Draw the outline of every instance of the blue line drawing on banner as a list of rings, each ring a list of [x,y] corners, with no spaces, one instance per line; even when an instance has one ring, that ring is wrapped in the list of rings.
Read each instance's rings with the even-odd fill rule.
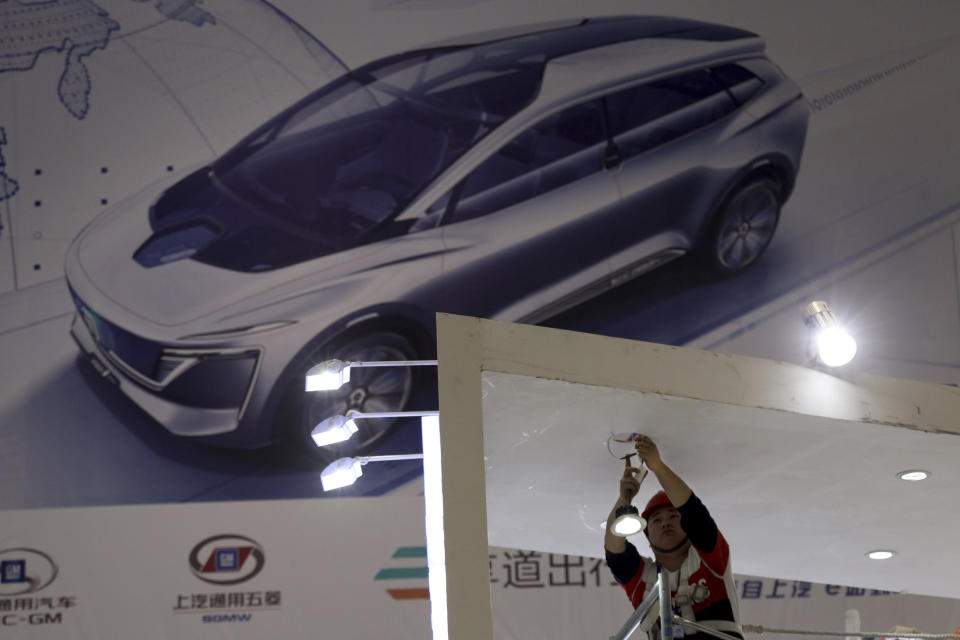
[[[5,171],[6,161],[1,148],[7,144],[6,132],[4,127],[0,127],[0,202],[11,199],[19,189],[19,185],[17,181],[7,175]],[[2,235],[3,225],[0,221],[0,235]]]
[[[7,0],[0,4],[0,18],[7,27],[0,43],[7,52],[0,57],[0,73],[8,71],[27,71],[34,68],[41,53],[52,51],[66,54],[65,66],[57,87],[59,98],[68,111],[78,119],[84,119],[89,108],[90,76],[83,59],[98,49],[106,49],[112,32],[120,29],[120,25],[109,17],[108,13],[88,0],[52,0],[40,3],[26,3],[19,0]]]
[[[169,19],[190,23],[197,27],[199,27],[208,22],[216,25],[216,20],[213,15],[198,6],[198,0],[156,0],[155,9]],[[151,2],[151,0],[133,0],[140,3]]]
[[[22,0],[0,0],[0,19],[7,27],[0,37],[0,45],[6,52],[0,55],[0,72],[29,71],[34,69],[41,54],[47,52],[65,53],[64,68],[57,85],[58,97],[66,109],[77,119],[84,119],[89,111],[92,80],[83,59],[99,49],[106,50],[113,36],[124,37],[132,34],[113,34],[122,28],[108,11],[87,0],[49,0],[45,2],[29,3]],[[264,0],[253,0],[257,4],[271,11],[287,22],[312,57],[321,62],[326,70],[337,75],[347,67],[316,38],[283,12]],[[212,13],[198,6],[199,0],[160,0],[153,6],[164,18],[200,27],[206,24],[217,24],[217,19]],[[165,22],[161,20],[150,28]],[[150,0],[133,0],[144,3]]]
[[[491,0],[372,0],[371,8],[375,11],[393,10],[396,9],[403,10],[446,9],[470,6],[489,2]]]
[[[283,21],[287,23],[306,50],[315,60],[321,63],[324,72],[328,75],[330,80],[348,71],[348,66],[317,38],[288,15],[266,0],[245,0],[249,3],[252,3],[272,12]],[[258,46],[261,51],[296,78],[296,74],[281,61],[275,58]],[[237,35],[251,41],[244,34],[238,31],[221,19],[220,24],[234,31]],[[310,86],[310,90],[318,88]]]
[[[189,140],[200,140],[210,154],[222,153],[229,144],[276,111],[347,71],[347,66],[295,20],[264,0],[43,0],[0,0],[0,91],[13,111],[0,113],[12,144],[3,150],[8,165],[3,170],[20,181],[0,184],[1,194],[9,204],[2,224],[8,228],[30,215],[33,226],[42,225],[50,238],[69,238],[93,211],[80,204],[88,198],[78,193],[69,206],[37,211],[32,205],[16,209],[14,195],[21,197],[42,182],[22,180],[23,165],[44,164],[48,185],[56,185],[55,176],[79,166],[108,166],[127,153],[147,158],[152,130],[137,128],[137,121],[188,122],[188,128],[167,134],[165,157],[158,159],[155,171],[140,160],[120,184],[114,175],[98,182],[96,189],[114,191],[111,201],[122,199],[123,191],[148,182],[198,160]],[[69,148],[41,159],[46,138],[36,128],[47,128],[45,118],[57,118],[60,139],[72,141]],[[30,243],[31,249],[11,244],[11,255],[40,251],[51,264],[60,263],[62,243],[55,240],[44,244]],[[13,278],[15,290],[56,276],[56,269],[40,274],[21,268],[27,278]],[[115,119],[108,115],[111,109],[121,109],[127,116]],[[17,272],[17,265],[3,266],[4,275]],[[91,203],[104,200],[102,192],[90,195]],[[114,142],[93,146],[98,136]],[[20,242],[5,228],[11,243]],[[38,263],[25,259],[23,267]],[[16,118],[18,111],[31,117]]]

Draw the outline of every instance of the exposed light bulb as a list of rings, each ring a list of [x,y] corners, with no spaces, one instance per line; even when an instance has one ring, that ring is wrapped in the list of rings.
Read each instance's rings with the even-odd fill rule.
[[[633,535],[641,531],[646,525],[645,519],[640,516],[637,508],[632,505],[625,505],[617,508],[615,512],[615,519],[610,531],[615,535],[622,537]]]
[[[831,367],[843,366],[851,361],[857,353],[857,345],[855,340],[844,328],[837,326],[823,328],[818,335],[817,341],[819,358],[824,365]]]

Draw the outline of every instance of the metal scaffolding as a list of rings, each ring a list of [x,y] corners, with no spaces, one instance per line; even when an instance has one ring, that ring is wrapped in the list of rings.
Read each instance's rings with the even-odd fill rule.
[[[741,640],[741,638],[716,630],[697,622],[673,614],[673,604],[667,580],[662,570],[658,567],[659,576],[658,581],[620,629],[609,640],[627,640],[637,628],[648,620],[658,601],[661,633],[661,640],[674,640],[674,624],[680,624],[723,640]],[[960,640],[960,634],[937,634],[914,632],[905,635],[888,632],[853,632],[849,631],[837,632],[765,628],[758,625],[742,625],[743,632],[756,634],[773,633],[807,635],[855,637],[864,638],[907,638],[913,640]]]
[[[713,629],[697,622],[685,619],[673,614],[673,603],[668,581],[663,570],[658,563],[658,580],[654,588],[652,588],[627,621],[614,635],[610,636],[610,640],[626,640],[639,626],[647,621],[653,610],[655,603],[659,601],[659,611],[661,640],[674,640],[674,624],[680,624],[723,640],[741,640],[741,638]]]

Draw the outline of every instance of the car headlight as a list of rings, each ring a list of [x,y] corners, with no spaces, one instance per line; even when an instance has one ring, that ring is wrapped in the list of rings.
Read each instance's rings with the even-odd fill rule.
[[[255,348],[246,350],[214,351],[203,353],[184,350],[165,350],[158,367],[158,377],[164,387],[159,392],[164,398],[186,406],[209,408],[225,408],[240,407],[244,405],[259,362],[260,350]]]

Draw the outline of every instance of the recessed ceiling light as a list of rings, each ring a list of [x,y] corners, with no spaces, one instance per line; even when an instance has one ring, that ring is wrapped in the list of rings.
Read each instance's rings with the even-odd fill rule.
[[[889,550],[876,550],[866,553],[867,557],[871,559],[878,560],[883,560],[891,558],[896,555],[896,552]]]
[[[930,473],[922,470],[907,470],[897,473],[897,477],[906,481],[920,481],[929,477]]]

